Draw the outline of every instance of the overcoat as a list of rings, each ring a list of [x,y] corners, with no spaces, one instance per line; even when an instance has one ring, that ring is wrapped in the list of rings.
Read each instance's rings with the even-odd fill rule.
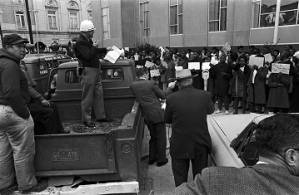
[[[194,152],[197,145],[205,146],[209,149],[211,149],[211,138],[208,130],[207,123],[207,115],[212,113],[214,110],[214,105],[212,101],[209,93],[202,90],[196,89],[192,87],[187,87],[171,94],[167,98],[166,102],[165,119],[166,123],[172,123],[172,134],[170,142],[170,153],[172,157],[186,159],[194,158]]]
[[[266,104],[266,77],[268,73],[268,69],[267,67],[263,67],[259,69],[258,68],[254,81],[254,87],[251,85],[253,73],[253,71],[251,71],[250,77],[247,84],[247,94],[248,92],[247,100],[249,103],[262,104]]]

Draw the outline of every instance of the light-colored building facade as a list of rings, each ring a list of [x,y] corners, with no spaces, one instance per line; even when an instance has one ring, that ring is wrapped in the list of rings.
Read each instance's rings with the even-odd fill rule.
[[[299,0],[127,0],[104,0],[109,3],[104,5],[109,9],[109,14],[110,20],[108,26],[110,26],[110,37],[106,37],[101,43],[106,46],[116,42],[123,46],[130,46],[124,41],[123,31],[135,31],[135,39],[129,39],[137,45],[143,43],[175,47],[194,47],[223,46],[227,41],[230,45],[239,46],[273,44],[275,29],[276,6],[280,8],[279,15],[279,23],[277,29],[277,44],[281,45],[290,44],[299,44],[299,34],[297,33],[299,29]],[[124,4],[132,6],[135,4],[136,8],[124,9]],[[136,28],[131,25],[123,25],[126,23],[136,21]],[[122,16],[129,11],[128,18]],[[100,10],[101,4],[99,3],[96,9]],[[97,10],[94,14],[100,14]],[[98,32],[100,35],[104,32]],[[276,5],[281,2],[280,6]]]
[[[77,35],[79,31],[80,22],[85,19],[92,19],[92,0],[28,0],[33,34],[33,38],[34,42],[41,41],[48,45],[54,41],[61,43],[65,43]],[[26,16],[25,1],[23,0],[0,0],[0,21],[3,34],[12,33],[18,33],[28,38],[29,38],[28,29],[28,25]]]

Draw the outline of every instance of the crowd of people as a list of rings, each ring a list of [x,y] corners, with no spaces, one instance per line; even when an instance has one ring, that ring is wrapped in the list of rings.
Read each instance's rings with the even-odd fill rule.
[[[241,111],[242,113],[251,112],[265,113],[272,112],[299,112],[299,103],[297,100],[299,96],[299,53],[291,46],[283,48],[279,50],[271,46],[266,46],[259,48],[252,46],[247,48],[240,46],[234,51],[223,48],[213,48],[209,49],[205,48],[201,50],[197,51],[189,49],[184,51],[178,51],[177,49],[167,48],[154,49],[150,50],[132,51],[126,56],[135,61],[137,71],[149,70],[148,78],[150,78],[150,71],[153,69],[158,69],[160,74],[159,79],[161,89],[165,89],[168,83],[174,80],[176,70],[189,68],[188,64],[191,62],[199,62],[200,68],[191,70],[193,75],[198,74],[199,76],[194,78],[193,87],[200,89],[205,89],[205,81],[202,76],[203,70],[203,64],[209,63],[209,72],[206,85],[208,90],[212,95],[213,102],[218,106],[214,113],[224,112],[237,114]],[[287,65],[289,70],[288,74],[272,71],[272,64],[278,64]],[[265,59],[262,65],[252,64],[249,59],[253,56]],[[147,63],[152,61],[153,65],[149,67]]]

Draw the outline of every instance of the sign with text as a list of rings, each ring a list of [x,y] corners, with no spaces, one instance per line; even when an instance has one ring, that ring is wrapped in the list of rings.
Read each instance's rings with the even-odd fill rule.
[[[176,71],[183,70],[183,67],[181,66],[175,66],[175,69]]]
[[[209,70],[210,68],[210,62],[203,62],[202,65],[202,70]]]
[[[188,69],[193,70],[200,70],[200,62],[188,62]]]
[[[249,66],[253,66],[255,65],[260,68],[261,67],[263,67],[264,63],[264,57],[257,57],[253,55],[252,54],[249,58]]]
[[[146,68],[150,68],[156,65],[152,62],[148,61],[146,61],[145,66]]]
[[[269,62],[269,63],[273,62],[273,58],[271,54],[269,53],[268,53],[264,55],[265,59],[265,62]]]
[[[159,77],[160,75],[160,73],[158,69],[152,69],[154,70],[150,70],[150,76],[153,77]]]
[[[290,64],[273,63],[272,63],[271,73],[272,71],[272,73],[276,73],[289,74],[290,68]]]

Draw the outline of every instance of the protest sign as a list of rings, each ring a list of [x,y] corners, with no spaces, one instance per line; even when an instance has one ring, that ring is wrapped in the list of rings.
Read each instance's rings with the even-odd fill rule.
[[[119,49],[118,47],[114,46],[113,46],[111,51],[108,52],[104,58],[106,60],[107,60],[112,63],[115,63],[120,56],[121,55],[122,55],[124,51]]]
[[[160,76],[160,73],[158,69],[152,69],[154,70],[150,70],[150,76],[152,77],[156,77]]]
[[[150,68],[156,65],[152,62],[148,61],[146,61],[145,66],[146,68]]]
[[[219,61],[215,59],[217,58],[214,56],[211,57],[211,62],[210,63],[214,65],[218,64]]]
[[[269,63],[273,62],[273,58],[271,54],[269,53],[268,53],[264,55],[265,59],[265,62],[269,62]]]
[[[210,62],[203,62],[202,65],[202,70],[209,70],[210,68]]]
[[[193,70],[200,70],[200,62],[188,62],[188,69]]]
[[[272,73],[276,73],[289,74],[290,68],[290,64],[273,63],[272,63],[271,73],[272,71]]]
[[[264,57],[256,57],[255,55],[251,55],[249,58],[249,66],[253,66],[255,65],[260,68],[261,67],[263,67],[264,63]]]
[[[176,71],[183,70],[183,67],[181,66],[175,66],[175,69]]]

